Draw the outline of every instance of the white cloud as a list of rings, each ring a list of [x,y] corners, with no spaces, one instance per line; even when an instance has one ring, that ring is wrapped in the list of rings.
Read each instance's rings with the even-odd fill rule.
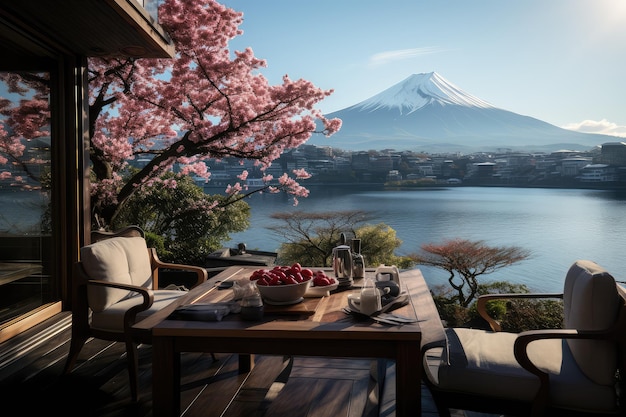
[[[380,65],[395,61],[408,59],[419,56],[434,53],[439,51],[439,47],[422,47],[409,49],[387,51],[374,54],[369,59],[369,65],[373,66]]]
[[[607,121],[605,118],[599,121],[587,120],[577,123],[571,123],[561,127],[565,129],[589,133],[610,135],[620,137],[626,137],[626,126],[621,126],[615,123]]]

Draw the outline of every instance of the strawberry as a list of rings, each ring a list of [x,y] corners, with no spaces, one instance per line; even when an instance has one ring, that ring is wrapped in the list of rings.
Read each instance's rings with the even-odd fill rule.
[[[326,286],[331,285],[331,282],[327,277],[317,276],[313,279],[313,284],[316,286]]]
[[[301,264],[299,263],[295,263],[291,265],[290,269],[296,272],[300,272],[302,269]]]

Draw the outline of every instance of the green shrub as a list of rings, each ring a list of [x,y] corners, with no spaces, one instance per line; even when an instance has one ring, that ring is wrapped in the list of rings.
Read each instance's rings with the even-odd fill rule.
[[[490,316],[499,322],[503,331],[518,332],[535,329],[555,329],[562,328],[563,322],[563,304],[561,300],[555,299],[504,299],[489,301],[485,306]],[[487,322],[479,316],[475,301],[467,308],[463,308],[457,303],[454,292],[449,288],[442,286],[433,287],[433,297],[441,318],[446,322],[448,327],[468,327],[489,329]],[[488,294],[523,293],[529,292],[525,285],[511,283],[505,281],[479,285],[479,295]]]

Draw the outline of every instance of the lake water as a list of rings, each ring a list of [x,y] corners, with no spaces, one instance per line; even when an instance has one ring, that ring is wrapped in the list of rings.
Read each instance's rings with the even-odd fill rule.
[[[0,190],[0,234],[14,234],[21,235],[36,234],[40,233],[42,216],[46,209],[48,202],[48,198],[45,193],[38,191],[27,191],[14,189],[16,190]]]
[[[385,223],[394,229],[403,243],[395,254],[402,255],[418,252],[421,245],[456,238],[485,241],[489,245],[519,246],[532,252],[529,259],[484,276],[483,280],[503,280],[526,284],[532,291],[561,292],[566,269],[577,259],[590,259],[602,265],[619,280],[626,280],[623,258],[626,253],[626,195],[604,190],[463,187],[399,191],[336,188],[332,187],[311,187],[311,195],[294,208],[292,200],[283,195],[262,194],[251,196],[248,201],[252,208],[251,227],[247,231],[233,235],[232,243],[244,242],[252,249],[275,251],[281,243],[280,238],[267,230],[267,226],[280,223],[270,218],[271,213],[295,210],[312,211],[365,210],[373,215],[372,223]],[[437,269],[420,267],[430,285],[447,284],[446,272]]]
[[[626,254],[626,194],[602,190],[460,187],[398,191],[366,188],[310,187],[311,196],[302,199],[297,207],[293,207],[293,200],[282,194],[255,194],[247,200],[251,206],[251,226],[247,231],[232,235],[232,240],[226,244],[232,246],[244,241],[250,249],[273,251],[278,249],[282,239],[267,230],[268,225],[281,224],[269,217],[272,213],[294,210],[317,211],[365,210],[373,216],[372,224],[385,223],[394,229],[402,243],[395,254],[402,255],[418,252],[422,244],[442,242],[447,239],[459,238],[484,241],[489,245],[512,245],[528,249],[532,254],[529,259],[484,276],[484,280],[504,280],[525,284],[533,291],[561,291],[565,272],[576,259],[589,259],[597,262],[608,270],[619,280],[626,281],[624,258]],[[28,234],[39,229],[38,223],[46,201],[45,196],[37,192],[0,192],[0,232]],[[447,284],[447,274],[439,269],[420,267],[429,285]]]

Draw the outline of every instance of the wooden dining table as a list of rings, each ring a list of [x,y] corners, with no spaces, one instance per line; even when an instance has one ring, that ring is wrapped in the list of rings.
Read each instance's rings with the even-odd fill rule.
[[[233,300],[233,291],[221,289],[219,284],[230,281],[248,280],[254,270],[259,268],[252,266],[232,266],[193,289],[166,308],[135,325],[136,330],[151,332],[153,363],[153,416],[180,416],[180,353],[185,352],[218,352],[239,353],[239,372],[248,372],[253,364],[254,354],[355,358],[385,358],[395,361],[396,373],[396,417],[421,415],[421,393],[422,359],[419,346],[424,342],[423,333],[426,328],[440,329],[441,324],[429,291],[420,271],[416,269],[400,272],[400,290],[407,293],[406,302],[395,309],[392,313],[415,319],[414,323],[391,325],[378,323],[370,319],[348,314],[344,311],[348,295],[362,287],[362,280],[356,279],[351,287],[337,289],[326,295],[305,296],[303,301],[294,305],[266,305],[263,318],[258,321],[243,321],[239,314],[230,314],[218,321],[208,321],[174,318],[179,307],[197,304],[223,303]],[[438,333],[428,330],[428,338],[439,337]],[[374,270],[367,269],[364,275],[374,277]],[[333,272],[326,271],[331,277]]]

